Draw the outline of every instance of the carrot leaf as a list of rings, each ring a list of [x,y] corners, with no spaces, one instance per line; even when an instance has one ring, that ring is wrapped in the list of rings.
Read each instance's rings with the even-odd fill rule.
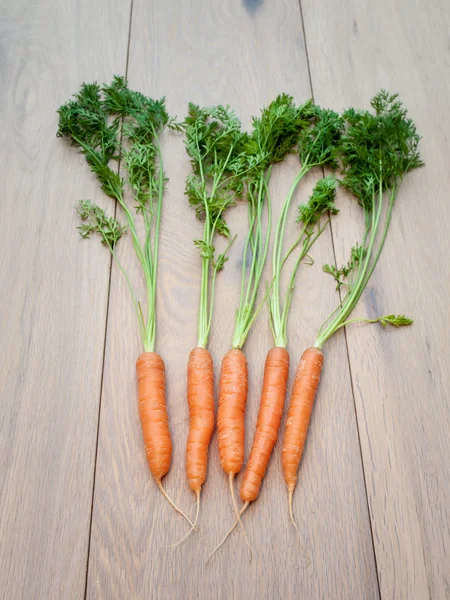
[[[352,108],[344,112],[345,130],[339,149],[339,158],[342,164],[342,175],[341,184],[355,197],[363,210],[365,229],[361,244],[354,246],[349,263],[339,269],[327,265],[323,268],[334,277],[339,288],[345,281],[347,290],[343,300],[321,327],[315,344],[318,348],[348,321],[349,316],[358,302],[377,264],[386,239],[392,215],[393,207],[403,180],[407,173],[424,165],[418,150],[420,138],[415,125],[400,101],[397,94],[390,94],[383,89],[370,101],[374,112],[356,110]],[[409,320],[402,321],[403,316],[388,315],[379,319],[383,326],[390,324],[396,326],[409,324]]]
[[[114,249],[125,229],[116,218],[108,217],[102,209],[88,201],[82,201],[77,209],[83,224],[78,229],[83,237],[87,238],[94,232],[99,233],[103,244],[107,245],[125,278],[130,291],[137,316],[145,350],[154,350],[156,330],[156,294],[159,236],[163,196],[167,179],[164,174],[161,148],[159,138],[165,128],[176,128],[177,124],[167,113],[164,99],[154,100],[129,88],[124,77],[115,76],[111,84],[102,86],[96,83],[82,84],[80,91],[58,109],[59,121],[57,136],[68,138],[84,155],[89,166],[96,176],[104,193],[116,201],[123,211],[136,255],[141,265],[145,280],[147,296],[147,313],[144,319],[141,304],[136,298],[129,278],[119,261]],[[142,218],[145,233],[143,239],[138,235],[136,217]],[[121,159],[124,167],[125,177],[120,176],[115,162]]]
[[[246,168],[244,172],[245,176],[240,178],[242,188],[246,190],[246,197],[248,205],[248,232],[244,247],[242,262],[241,291],[232,344],[234,348],[242,348],[250,330],[268,296],[267,291],[258,307],[255,307],[263,271],[267,256],[272,223],[272,205],[269,189],[269,185],[273,166],[282,160],[296,148],[300,131],[310,123],[313,102],[309,101],[299,108],[295,104],[291,95],[281,94],[261,111],[260,115],[252,118],[252,130],[244,146]]]
[[[333,215],[337,213],[334,201],[337,183],[333,177],[325,177],[317,183],[307,204],[300,206],[297,221],[302,227],[298,238],[283,256],[284,240],[287,218],[294,196],[301,181],[314,167],[327,167],[335,170],[338,165],[338,156],[344,125],[343,119],[336,113],[330,110],[322,109],[309,101],[298,109],[303,116],[302,125],[297,134],[297,151],[300,162],[300,168],[283,203],[276,227],[272,259],[273,284],[269,299],[269,310],[275,346],[287,347],[287,322],[294,289],[295,279],[300,265],[308,254],[312,246],[324,229],[319,223],[323,214]],[[287,259],[299,247],[300,252],[292,270],[287,290],[283,296],[281,289],[281,271]]]
[[[241,129],[241,124],[234,111],[228,106],[217,106],[202,108],[190,102],[188,114],[181,126],[185,133],[185,147],[191,163],[192,171],[186,178],[185,193],[198,219],[204,223],[202,239],[193,242],[199,248],[202,264],[202,279],[200,294],[198,329],[198,346],[206,347],[211,327],[216,276],[223,267],[227,259],[227,253],[233,239],[225,218],[225,212],[234,205],[244,191],[244,181],[248,168],[244,147],[248,137]],[[214,242],[216,234],[223,235],[229,242],[227,248],[217,257]]]
[[[395,314],[384,316],[379,318],[379,321],[382,326],[385,327],[389,325],[396,327],[407,326],[413,324],[413,320],[403,315],[396,315]]]
[[[83,238],[89,238],[92,233],[96,233],[100,234],[103,244],[113,249],[126,230],[126,226],[121,225],[117,218],[111,217],[107,217],[103,209],[93,203],[89,200],[81,200],[77,209],[78,214],[84,223],[78,227],[80,234]]]

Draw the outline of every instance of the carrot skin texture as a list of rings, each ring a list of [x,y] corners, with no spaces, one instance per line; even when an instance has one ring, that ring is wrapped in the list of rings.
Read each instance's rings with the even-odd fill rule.
[[[190,353],[188,365],[188,399],[190,418],[190,425],[186,453],[186,467],[188,482],[191,489],[197,493],[206,479],[208,454],[208,449],[214,426],[214,374],[212,356],[206,348],[195,347]]]
[[[219,391],[219,402],[217,423],[218,433],[218,443],[221,465],[225,473],[234,475],[240,472],[244,461],[245,423],[245,412],[248,388],[248,369],[245,354],[239,349],[232,349],[223,357],[221,368]]]
[[[298,366],[291,397],[284,435],[282,453],[282,463],[284,479],[291,495],[296,485],[298,477],[297,473],[303,452],[314,402],[319,383],[324,360],[323,352],[314,347],[310,347],[304,351]]]
[[[266,472],[269,460],[277,439],[284,406],[289,368],[289,355],[286,349],[281,347],[275,347],[269,350],[265,363],[263,386],[255,436],[240,490],[240,495],[243,502],[251,502],[256,500],[259,494],[262,481]]]
[[[138,396],[139,412],[148,464],[153,476],[158,484],[168,472],[170,467],[172,452],[172,445],[169,428],[165,396],[165,367],[164,362],[160,355],[154,352],[145,352],[137,358],[136,367],[138,382]]]

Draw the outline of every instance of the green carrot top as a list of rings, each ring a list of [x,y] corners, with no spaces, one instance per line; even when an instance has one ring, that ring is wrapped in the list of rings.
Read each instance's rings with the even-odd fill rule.
[[[354,320],[348,320],[368,283],[378,261],[385,242],[391,219],[393,207],[405,174],[423,165],[418,150],[420,137],[413,122],[408,116],[396,93],[392,95],[382,89],[370,102],[374,112],[349,109],[343,114],[346,130],[340,147],[339,158],[342,163],[343,175],[341,183],[357,200],[363,210],[365,229],[362,241],[352,248],[349,262],[341,268],[324,264],[324,270],[335,278],[338,288],[345,287],[346,292],[342,301],[321,327],[314,345],[319,348],[339,329]],[[413,322],[402,315],[389,315],[372,320],[385,326],[389,324],[395,326],[408,325]]]
[[[79,203],[78,210],[82,223],[79,228],[80,234],[87,239],[92,233],[98,233],[103,244],[108,247],[125,278],[130,291],[137,316],[144,349],[148,351],[154,350],[156,333],[156,299],[158,252],[162,204],[166,181],[159,138],[165,128],[176,128],[175,122],[167,113],[164,99],[154,100],[128,88],[125,78],[115,76],[110,86],[100,86],[96,83],[82,85],[79,93],[58,109],[59,119],[58,137],[68,137],[83,153],[91,169],[96,175],[105,194],[118,202],[125,216],[126,226],[113,216],[108,217],[103,209],[88,200],[83,200]],[[126,229],[130,231],[134,249],[143,270],[147,293],[147,308],[145,317],[141,304],[137,299],[129,277],[119,261],[114,248]],[[111,166],[111,162],[121,159],[126,175],[126,180]],[[139,237],[136,224],[138,215],[142,218],[145,232],[143,241]]]

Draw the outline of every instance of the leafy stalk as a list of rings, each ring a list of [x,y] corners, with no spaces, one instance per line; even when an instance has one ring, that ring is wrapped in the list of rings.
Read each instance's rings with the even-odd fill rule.
[[[309,102],[297,109],[302,116],[303,123],[298,136],[297,145],[301,166],[284,201],[275,232],[272,259],[273,286],[269,299],[269,309],[275,346],[286,347],[287,341],[287,321],[297,272],[300,264],[307,256],[313,244],[323,231],[320,221],[322,215],[330,211],[332,215],[338,212],[333,202],[336,191],[335,179],[328,177],[319,181],[308,203],[301,207],[298,222],[303,226],[297,239],[286,255],[282,255],[287,218],[293,198],[301,181],[312,168],[328,166],[333,169],[337,168],[336,153],[341,136],[343,120],[333,111],[321,109]],[[287,291],[283,302],[281,287],[281,271],[288,257],[299,246],[300,252],[292,271]]]
[[[116,76],[110,85],[101,87],[96,83],[82,85],[79,93],[58,109],[59,119],[58,137],[66,137],[81,149],[91,169],[97,177],[105,194],[115,200],[123,211],[127,225],[122,225],[115,217],[107,217],[104,211],[90,201],[81,201],[78,210],[83,223],[79,228],[80,234],[85,238],[96,232],[111,252],[129,287],[139,324],[143,344],[145,351],[153,351],[155,346],[156,328],[156,294],[159,236],[163,197],[166,183],[159,137],[166,127],[173,128],[177,126],[167,113],[164,99],[154,100],[128,88],[125,78]],[[115,250],[115,245],[128,228],[130,232],[134,249],[143,271],[147,295],[147,308],[145,317],[135,294],[128,275],[118,260]],[[118,161],[121,157],[125,168],[127,184],[134,208],[126,198],[126,182],[111,165],[111,161]],[[136,219],[140,214],[143,220],[145,235],[142,241],[138,235]]]
[[[242,348],[246,340],[251,327],[256,318],[259,311],[254,309],[268,251],[272,217],[271,201],[268,190],[268,181],[270,177],[270,167],[266,173],[262,172],[249,187],[248,198],[249,228],[244,248],[242,263],[241,288],[239,306],[236,312],[235,326],[232,343],[232,348]],[[265,231],[263,222],[265,204],[267,208],[268,223]],[[248,269],[249,257],[250,255],[250,264]]]
[[[340,328],[354,321],[349,317],[363,293],[378,262],[384,245],[391,220],[392,212],[402,181],[408,172],[423,165],[418,150],[420,137],[413,122],[408,116],[397,94],[391,95],[382,89],[370,102],[375,113],[350,109],[345,112],[346,132],[343,137],[340,153],[343,169],[342,185],[356,197],[364,212],[365,230],[362,242],[351,249],[351,257],[348,263],[339,269],[325,265],[324,270],[332,275],[337,283],[337,287],[346,286],[346,293],[341,303],[322,326],[314,345],[319,348]],[[391,324],[396,326],[409,325],[412,321],[403,316],[397,317],[389,315],[368,322],[380,322],[384,325]]]
[[[240,299],[237,311],[232,344],[233,348],[242,348],[250,330],[264,302],[255,309],[256,300],[268,252],[272,220],[272,206],[269,190],[269,183],[273,165],[282,160],[296,145],[299,133],[308,121],[305,110],[300,110],[294,105],[292,97],[282,93],[267,107],[262,110],[260,116],[253,118],[251,135],[245,144],[248,166],[243,173],[247,182],[248,218],[249,227],[243,254]],[[265,212],[267,215],[267,228],[263,224]]]
[[[224,218],[225,211],[236,203],[236,198],[242,195],[244,188],[244,175],[249,167],[243,148],[248,136],[241,131],[241,123],[232,110],[226,106],[218,106],[207,108],[202,108],[190,103],[188,115],[182,125],[186,135],[185,146],[191,162],[192,172],[186,179],[185,193],[198,218],[204,223],[202,239],[193,240],[200,252],[202,264],[198,325],[198,347],[207,347],[213,314],[215,285],[217,273],[222,270],[228,258],[228,251],[234,239]],[[217,254],[214,244],[217,233],[229,240],[227,246],[222,253]]]

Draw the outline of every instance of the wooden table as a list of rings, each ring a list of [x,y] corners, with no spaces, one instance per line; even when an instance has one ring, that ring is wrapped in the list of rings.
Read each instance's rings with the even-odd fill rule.
[[[2,155],[0,306],[0,595],[7,600],[102,598],[111,599],[373,599],[450,599],[450,416],[449,405],[450,179],[450,97],[449,4],[443,0],[378,0],[278,0],[210,1],[179,0],[4,0],[0,1]],[[186,532],[185,522],[174,514],[158,492],[146,466],[136,404],[135,360],[141,350],[135,317],[123,279],[101,244],[79,240],[74,204],[88,196],[113,212],[80,154],[56,137],[57,109],[85,81],[110,81],[113,74],[127,75],[131,86],[155,97],[166,95],[169,112],[184,117],[188,100],[203,104],[230,103],[248,127],[251,116],[283,90],[302,102],[308,98],[339,111],[348,106],[368,107],[370,98],[382,87],[399,92],[424,138],[420,147],[427,167],[408,176],[395,208],[395,216],[382,259],[358,308],[359,316],[403,312],[416,319],[412,328],[396,331],[358,324],[339,333],[325,348],[326,365],[314,412],[295,501],[303,550],[288,519],[278,444],[259,501],[246,513],[245,524],[255,552],[252,564],[242,534],[235,532],[206,568],[204,560],[234,519],[226,479],[219,466],[216,436],[211,443],[209,473],[202,497],[201,532],[173,551],[164,548]],[[191,242],[202,230],[184,196],[184,178],[190,167],[179,135],[169,135],[163,140],[168,184],[163,218],[158,296],[158,348],[167,363],[169,413],[174,445],[173,465],[164,485],[185,508],[195,501],[185,482],[184,457],[187,432],[186,361],[196,338],[196,313],[200,275],[198,252]],[[361,215],[356,202],[339,193],[340,212],[314,249],[315,266],[300,271],[289,327],[292,369],[337,299],[331,280],[319,268],[323,262],[344,262],[360,231]],[[217,370],[231,340],[245,224],[245,206],[239,206],[230,216],[231,227],[241,234],[220,277],[211,344]],[[247,431],[254,431],[264,358],[270,343],[267,314],[263,314],[247,341],[250,373]],[[272,188],[276,211],[296,169],[294,159],[276,169]],[[120,258],[139,281],[129,237],[120,244]],[[295,202],[307,199],[317,172],[301,188]]]

